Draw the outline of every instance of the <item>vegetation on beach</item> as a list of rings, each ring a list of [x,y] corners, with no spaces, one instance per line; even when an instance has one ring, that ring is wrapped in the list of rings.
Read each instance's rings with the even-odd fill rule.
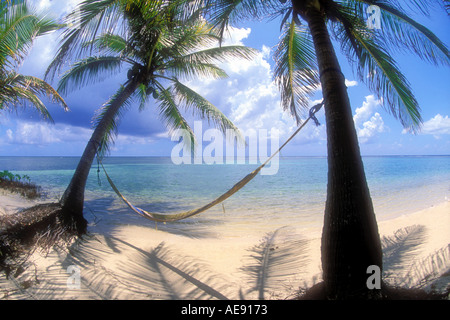
[[[40,198],[42,194],[41,191],[41,187],[31,182],[31,178],[27,175],[23,175],[15,174],[9,171],[5,170],[0,172],[0,188],[9,192],[19,194],[24,197],[30,199],[35,199]]]

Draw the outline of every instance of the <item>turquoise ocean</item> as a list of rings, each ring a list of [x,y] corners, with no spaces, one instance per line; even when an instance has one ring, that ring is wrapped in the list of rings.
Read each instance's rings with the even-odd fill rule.
[[[199,215],[185,220],[162,225],[157,228],[199,236],[206,230],[222,230],[224,235],[237,236],[250,231],[269,231],[288,224],[306,232],[313,232],[321,229],[326,197],[327,175],[327,157],[280,157],[278,173],[271,175],[259,175],[237,193],[219,205]],[[103,160],[106,170],[122,193],[135,205],[149,211],[161,213],[175,213],[200,207],[214,199],[226,191],[259,165],[255,164],[190,164],[174,165],[169,157],[110,157]],[[443,202],[450,200],[450,156],[375,156],[363,158],[367,178],[378,222],[418,211]],[[85,215],[91,225],[101,228],[109,228],[129,224],[154,227],[155,223],[139,216],[128,208],[117,196],[108,183],[104,174],[95,163],[92,167],[86,190]],[[69,182],[79,159],[74,157],[0,157],[0,169],[31,177],[31,181],[41,186],[48,200],[55,200],[61,196]]]

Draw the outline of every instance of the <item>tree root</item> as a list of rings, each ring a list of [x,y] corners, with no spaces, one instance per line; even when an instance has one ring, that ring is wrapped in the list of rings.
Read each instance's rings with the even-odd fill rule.
[[[68,244],[77,237],[81,237],[86,231],[87,223],[82,216],[78,218],[63,208],[60,203],[50,203],[39,205],[25,209],[13,215],[9,215],[0,217],[0,270],[5,272],[7,276],[13,272],[18,272],[26,260],[37,248],[44,252],[56,245]]]

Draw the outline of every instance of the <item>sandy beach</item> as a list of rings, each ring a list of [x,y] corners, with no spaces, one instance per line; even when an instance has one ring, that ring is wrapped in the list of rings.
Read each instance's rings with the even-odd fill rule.
[[[300,287],[307,287],[321,280],[320,257],[320,230],[311,233],[310,238],[298,234],[294,227],[285,227],[263,235],[252,231],[238,237],[214,231],[194,236],[171,230],[170,226],[158,225],[158,229],[128,225],[121,225],[114,228],[102,229],[100,222],[89,228],[89,234],[83,241],[73,244],[69,250],[57,248],[45,253],[37,252],[31,257],[28,268],[20,275],[7,279],[3,273],[0,277],[0,299],[262,299],[281,299],[292,298]],[[448,271],[450,267],[450,202],[446,201],[415,213],[379,222],[379,229],[384,248],[384,275],[389,282],[409,287],[445,289],[450,283]],[[16,196],[0,193],[0,214],[11,214],[32,204]]]

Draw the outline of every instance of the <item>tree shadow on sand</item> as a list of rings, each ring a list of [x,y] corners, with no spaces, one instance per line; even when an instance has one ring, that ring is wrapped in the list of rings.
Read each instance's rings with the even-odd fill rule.
[[[289,299],[298,298],[305,290],[300,287],[308,280],[303,273],[308,265],[309,241],[303,239],[289,227],[284,227],[266,234],[260,243],[248,249],[248,253],[243,260],[243,266],[238,269],[240,282],[230,282],[226,274],[219,274],[201,258],[189,256],[162,242],[151,248],[138,247],[115,236],[95,234],[87,236],[77,241],[67,249],[56,247],[49,254],[53,262],[44,269],[34,270],[32,262],[26,271],[17,277],[11,276],[9,284],[4,278],[0,279],[0,285],[5,297],[15,299],[100,299],[104,300],[121,299],[207,300],[212,299]],[[426,229],[422,226],[412,226],[398,231],[391,236],[383,238],[384,266],[383,282],[389,284],[389,299],[424,299],[431,298],[410,290],[425,289],[448,293],[450,258],[449,246],[422,260],[414,259],[426,236]],[[79,277],[79,287],[71,288],[68,284],[73,275],[69,272],[71,266],[77,268]]]
[[[299,278],[302,272],[308,264],[308,249],[309,241],[301,238],[293,232],[293,228],[286,227],[282,227],[266,235],[259,244],[248,250],[250,253],[246,258],[244,266],[240,268],[246,276],[247,283],[251,285],[245,292],[241,291],[240,296],[241,299],[248,297],[261,300],[269,298],[284,299],[288,297],[286,292],[292,292],[293,286],[297,290]]]
[[[194,218],[190,218],[180,221],[171,222],[167,224],[163,223],[157,223],[143,218],[122,205],[117,205],[117,203],[121,204],[121,200],[108,197],[85,201],[85,212],[90,221],[90,227],[98,227],[102,232],[110,234],[119,225],[127,224],[144,227],[156,228],[161,231],[185,236],[189,238],[208,238],[214,236],[208,227],[210,225],[217,225],[224,222],[221,220],[212,218],[204,219],[200,222]],[[170,208],[174,212],[186,209],[173,202],[163,202],[159,201],[146,206],[141,206],[144,210],[148,210],[154,212],[163,212],[157,208]]]
[[[183,300],[216,299],[220,300],[254,298],[286,298],[286,292],[293,289],[302,267],[307,264],[307,240],[301,240],[287,228],[281,228],[266,235],[260,244],[249,249],[249,254],[245,260],[245,265],[239,270],[243,273],[244,283],[231,283],[225,275],[221,275],[211,271],[211,267],[195,258],[181,253],[169,247],[163,242],[148,251],[113,236],[104,237],[97,243],[91,241],[78,244],[72,248],[64,262],[64,266],[77,265],[82,269],[82,281],[85,287],[94,292],[100,299],[168,299]]]
[[[171,248],[162,242],[149,250],[145,250],[114,236],[92,235],[76,242],[67,250],[55,248],[50,254],[55,262],[50,265],[42,272],[36,272],[33,285],[24,292],[20,291],[8,298],[31,299],[71,299],[79,297],[104,300],[117,299],[130,299],[199,300],[217,299],[222,300],[243,298],[282,298],[282,293],[295,287],[293,280],[297,280],[301,266],[306,264],[307,241],[299,239],[286,228],[281,228],[265,236],[259,245],[248,249],[249,253],[245,261],[245,265],[240,270],[245,281],[238,283],[230,282],[228,277],[214,272],[208,264]],[[73,265],[79,270],[80,281],[79,287],[73,289],[67,285],[71,275],[66,272]],[[29,272],[14,281],[18,287],[30,279],[31,273]]]
[[[395,288],[410,289],[411,291],[423,289],[428,292],[443,293],[450,293],[450,244],[422,259],[415,259],[422,248],[422,244],[426,241],[427,233],[426,227],[421,225],[413,225],[408,227],[397,230],[392,236],[382,238],[384,271],[383,269],[383,279],[386,283]]]

